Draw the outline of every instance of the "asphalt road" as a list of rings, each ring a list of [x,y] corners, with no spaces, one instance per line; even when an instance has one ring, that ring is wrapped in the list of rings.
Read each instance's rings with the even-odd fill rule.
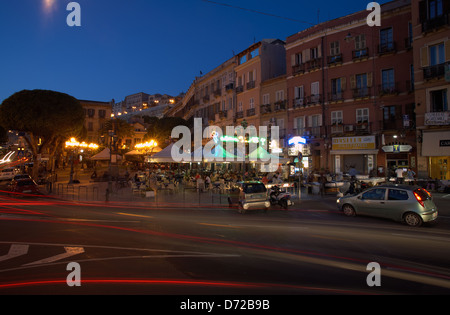
[[[450,294],[450,216],[445,198],[435,200],[441,210],[438,223],[413,228],[388,220],[364,217],[349,218],[336,211],[334,199],[330,198],[300,201],[287,212],[275,207],[267,213],[256,211],[239,214],[235,209],[210,205],[181,208],[171,203],[150,204],[117,202],[106,203],[83,203],[37,198],[12,199],[2,194],[0,199],[0,294],[88,294],[213,295],[251,295],[382,294]],[[77,262],[80,268],[79,278],[81,286],[69,286],[67,280],[76,269],[67,269],[70,262]],[[368,266],[372,261],[380,264],[379,278]],[[368,280],[379,280],[379,286],[368,286]]]

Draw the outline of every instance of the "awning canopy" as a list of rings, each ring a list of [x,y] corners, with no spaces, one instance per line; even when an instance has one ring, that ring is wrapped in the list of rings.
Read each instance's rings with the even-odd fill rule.
[[[103,160],[103,161],[112,159],[112,160],[116,159],[117,160],[121,160],[122,158],[122,156],[117,154],[110,154],[110,150],[111,149],[107,148],[105,149],[99,153],[91,157],[90,160],[99,161]]]

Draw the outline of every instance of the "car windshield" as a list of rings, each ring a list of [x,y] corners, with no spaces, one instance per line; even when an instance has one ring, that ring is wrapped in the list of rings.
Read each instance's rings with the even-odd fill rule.
[[[255,193],[261,193],[266,192],[266,188],[263,184],[259,184],[259,183],[257,184],[248,184],[244,185],[244,193],[248,194]]]
[[[418,195],[421,199],[422,200],[427,200],[431,199],[431,197],[430,193],[426,190],[422,188],[419,188],[415,190],[414,193]]]

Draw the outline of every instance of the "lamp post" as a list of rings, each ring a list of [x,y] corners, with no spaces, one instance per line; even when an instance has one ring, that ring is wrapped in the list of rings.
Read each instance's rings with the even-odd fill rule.
[[[134,148],[140,151],[144,151],[146,155],[147,154],[152,153],[154,149],[154,148],[158,146],[158,144],[155,140],[151,140],[144,143],[136,144]]]
[[[70,149],[72,150],[71,165],[70,173],[69,178],[69,184],[73,184],[74,167],[75,151],[78,153],[78,149],[81,148],[87,149],[91,149],[95,150],[98,149],[98,145],[93,143],[89,144],[85,142],[79,143],[75,138],[71,138],[70,140],[65,143],[65,147]]]

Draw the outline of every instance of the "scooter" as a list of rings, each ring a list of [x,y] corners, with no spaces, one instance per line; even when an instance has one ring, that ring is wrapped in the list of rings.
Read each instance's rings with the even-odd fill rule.
[[[288,209],[288,206],[291,206],[295,204],[290,200],[292,195],[287,192],[281,191],[281,189],[276,185],[275,185],[270,188],[268,193],[269,195],[269,200],[272,206],[273,205],[280,205],[283,209]]]

